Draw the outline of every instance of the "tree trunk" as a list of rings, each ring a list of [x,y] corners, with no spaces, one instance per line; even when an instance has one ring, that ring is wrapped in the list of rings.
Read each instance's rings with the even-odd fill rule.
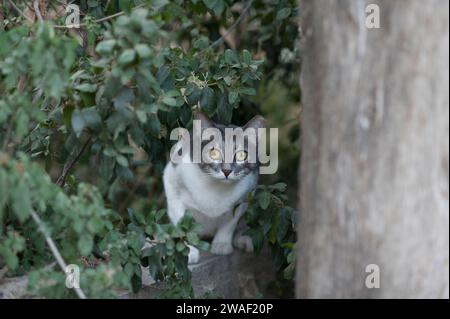
[[[376,0],[300,1],[302,69],[301,84],[303,94],[301,119],[302,135],[300,181],[300,215],[298,235],[297,297],[304,298],[449,298],[449,2],[442,0],[427,1],[413,0],[389,1]],[[366,28],[366,6],[370,3],[378,4],[380,9],[380,29]],[[366,267],[370,264],[378,265],[380,272],[380,288],[366,287]]]

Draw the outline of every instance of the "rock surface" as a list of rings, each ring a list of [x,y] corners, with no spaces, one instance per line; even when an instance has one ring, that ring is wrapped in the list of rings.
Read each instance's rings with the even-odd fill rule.
[[[200,298],[208,297],[213,298],[256,298],[269,297],[266,292],[267,286],[275,277],[275,272],[271,261],[267,252],[263,251],[260,255],[249,254],[236,250],[231,255],[225,256],[214,255],[207,253],[201,254],[200,263],[190,266],[192,273],[192,281],[195,297]],[[0,299],[30,298],[26,291],[27,281],[27,276],[4,279],[0,282]],[[136,294],[125,291],[119,291],[119,298],[126,299],[139,299],[156,298],[163,291],[164,285],[155,283],[148,275],[143,277],[143,287],[140,292]],[[149,273],[143,270],[144,275]]]
[[[235,250],[231,255],[223,256],[215,255],[207,253],[202,253],[199,264],[189,266],[192,272],[192,284],[196,298],[208,297],[217,298],[259,298],[270,297],[267,293],[267,286],[275,277],[275,270],[267,252],[263,252],[258,256]],[[158,284],[154,284],[150,277],[143,278],[143,289],[137,294],[126,292],[119,294],[120,298],[144,299],[149,298],[154,298],[163,291],[163,286]]]

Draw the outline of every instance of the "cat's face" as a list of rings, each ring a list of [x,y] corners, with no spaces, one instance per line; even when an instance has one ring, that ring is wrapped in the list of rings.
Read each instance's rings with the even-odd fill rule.
[[[238,181],[248,175],[257,171],[259,167],[257,156],[257,144],[253,143],[247,138],[242,140],[234,138],[225,145],[225,129],[230,128],[234,129],[240,127],[232,125],[224,125],[219,123],[215,123],[202,113],[197,113],[195,119],[202,121],[202,132],[209,128],[213,128],[218,129],[221,133],[221,138],[210,139],[202,141],[202,160],[199,166],[202,172],[216,179],[226,182]],[[260,116],[256,116],[240,129],[245,131],[248,127],[256,130],[265,126],[264,118]],[[225,149],[230,150],[231,158],[226,159]]]

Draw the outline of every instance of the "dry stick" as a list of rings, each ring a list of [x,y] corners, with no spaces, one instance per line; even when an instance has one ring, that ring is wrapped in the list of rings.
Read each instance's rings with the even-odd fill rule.
[[[36,211],[32,210],[31,215],[33,219],[44,236],[48,246],[53,255],[63,272],[66,272],[67,265],[64,260],[52,238],[45,232],[43,223],[42,222]],[[76,156],[71,160],[64,165],[63,171],[62,175],[58,179],[56,184],[60,186],[60,187],[64,186],[66,178],[71,169],[74,165],[79,159],[89,143],[90,143],[91,137],[89,137]],[[35,0],[33,4],[34,10],[39,21],[42,22],[44,21],[40,12],[39,7],[39,1]],[[77,295],[81,299],[86,299],[86,296],[81,288],[75,288],[74,289]]]
[[[33,210],[32,209],[31,214],[31,215],[33,219],[38,226],[39,229],[44,236],[48,246],[50,249],[53,255],[63,272],[66,272],[67,265],[64,260],[54,242],[50,236],[45,232],[43,223],[37,213]],[[86,296],[81,288],[74,288],[75,291],[77,295],[80,299],[86,299]]]
[[[95,23],[101,23],[106,21],[117,17],[125,14],[124,10],[119,12],[96,20],[95,19]],[[54,25],[54,28],[74,28],[72,27],[71,27],[63,25]],[[134,6],[133,10],[144,6],[145,5],[139,5],[135,7]],[[79,24],[79,27],[85,27],[88,25],[84,23],[85,24]]]
[[[40,22],[43,22],[44,20],[41,14],[39,7],[39,2],[40,1],[36,0],[33,2],[33,6],[36,16]]]
[[[77,154],[70,159],[69,161],[65,163],[61,176],[57,179],[56,184],[57,185],[61,187],[65,186],[65,181],[70,171],[75,164],[80,158],[82,154],[87,147],[91,141],[92,137],[89,137]]]
[[[238,25],[244,17],[245,17],[253,2],[253,0],[250,0],[247,5],[243,10],[241,14],[238,18],[230,27],[224,35],[210,45],[210,48],[212,48],[222,43]]]
[[[116,13],[112,15],[99,19],[95,20],[96,23],[100,23],[111,19],[122,15],[126,13],[122,11],[117,13]],[[54,25],[54,28],[74,28],[72,27],[71,27],[63,25]],[[84,23],[81,24],[79,24],[79,27],[85,27],[88,25]]]
[[[14,8],[17,12],[30,22],[34,22],[35,21],[26,15],[24,13],[12,0],[8,0],[8,1]]]

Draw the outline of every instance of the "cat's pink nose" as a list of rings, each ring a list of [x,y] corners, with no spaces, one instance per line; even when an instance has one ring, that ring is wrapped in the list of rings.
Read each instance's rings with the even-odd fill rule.
[[[222,169],[222,171],[226,178],[227,177],[230,175],[231,171],[231,170],[226,169]]]

